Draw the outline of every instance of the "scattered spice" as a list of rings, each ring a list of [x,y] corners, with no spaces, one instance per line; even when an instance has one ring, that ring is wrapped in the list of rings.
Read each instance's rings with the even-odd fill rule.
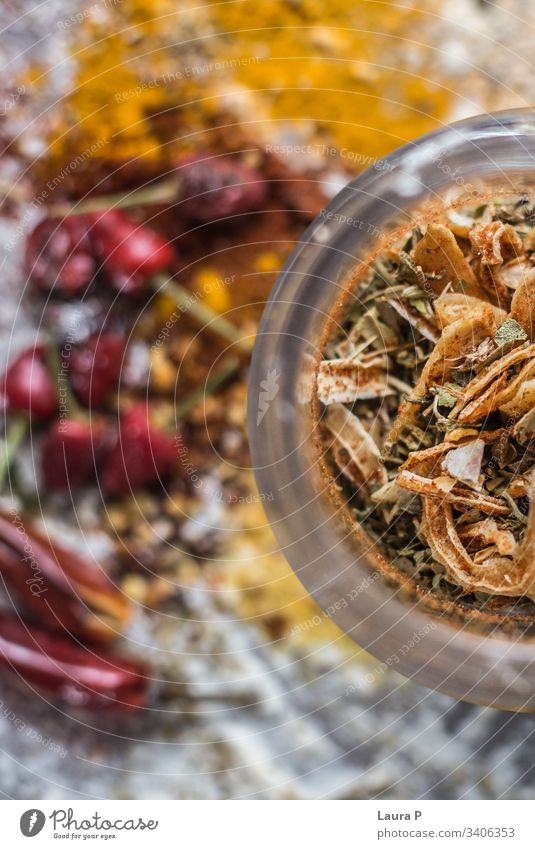
[[[174,159],[178,154],[198,152],[199,139],[217,142],[218,149],[240,149],[242,141],[254,137],[256,145],[275,144],[284,160],[296,148],[295,159],[301,161],[303,143],[309,150],[307,157],[313,167],[340,154],[342,165],[352,172],[369,166],[402,141],[436,128],[447,118],[453,97],[443,70],[437,68],[443,83],[429,83],[429,63],[437,64],[436,52],[423,46],[433,41],[431,32],[416,51],[411,34],[432,26],[428,14],[411,6],[367,3],[355,6],[333,0],[326,15],[325,5],[312,0],[297,3],[280,0],[255,5],[253,19],[245,25],[243,3],[212,4],[201,8],[188,2],[179,7],[170,0],[130,0],[129,4],[104,3],[79,26],[66,28],[63,34],[74,63],[73,81],[60,109],[47,116],[47,153],[58,166],[69,162],[83,150],[95,166],[132,160],[132,171]],[[46,66],[33,66],[21,80],[23,85],[44,88],[51,72]],[[339,120],[348,110],[367,119],[353,122]],[[408,49],[411,53],[411,68],[404,71]],[[377,95],[388,90],[388,98]]]

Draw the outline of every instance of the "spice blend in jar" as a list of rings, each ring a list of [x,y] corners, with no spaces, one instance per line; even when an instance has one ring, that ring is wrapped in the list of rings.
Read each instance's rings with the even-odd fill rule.
[[[476,207],[451,209],[442,216],[410,231],[376,256],[348,300],[322,352],[317,379],[317,396],[321,409],[321,427],[330,467],[347,506],[385,560],[429,595],[492,613],[535,615],[535,325],[535,206],[528,197],[495,198]]]

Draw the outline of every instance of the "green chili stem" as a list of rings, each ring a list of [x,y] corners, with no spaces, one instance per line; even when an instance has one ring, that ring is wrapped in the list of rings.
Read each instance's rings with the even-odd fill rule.
[[[27,433],[29,424],[27,419],[21,416],[12,416],[6,429],[5,438],[3,444],[4,449],[0,454],[0,489],[3,487],[7,473],[12,463],[15,454]]]
[[[245,353],[250,354],[252,345],[248,339],[244,339],[239,329],[233,324],[202,301],[196,294],[189,291],[173,280],[158,275],[154,280],[155,291],[162,291],[173,299],[182,312],[190,314],[202,327],[206,326],[225,340],[235,345]]]
[[[65,218],[72,214],[93,213],[103,212],[113,209],[134,207],[141,204],[145,205],[156,204],[167,204],[179,199],[181,182],[178,177],[174,176],[153,186],[143,187],[132,190],[126,193],[122,192],[89,198],[78,201],[52,204],[46,207],[49,218]]]
[[[182,402],[175,407],[175,420],[182,418],[192,409],[198,405],[204,398],[213,394],[218,389],[232,376],[238,371],[240,364],[238,357],[230,357],[221,368],[217,371],[203,384],[197,387],[193,390],[184,398]]]

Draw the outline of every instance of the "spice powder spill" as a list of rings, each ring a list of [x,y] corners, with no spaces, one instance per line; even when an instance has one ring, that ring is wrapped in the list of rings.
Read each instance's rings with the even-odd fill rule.
[[[454,95],[446,73],[438,84],[429,69],[436,61],[432,35],[433,19],[441,4],[434,0],[428,12],[392,3],[359,3],[354,7],[336,0],[327,7],[315,0],[294,4],[279,0],[266,4],[234,2],[204,6],[186,2],[180,9],[169,0],[134,0],[127,4],[102,4],[98,14],[86,15],[79,26],[65,27],[66,49],[72,60],[72,86],[62,101],[62,110],[44,118],[48,160],[60,166],[85,150],[95,162],[121,163],[130,158],[148,163],[173,162],[178,152],[216,145],[221,149],[254,142],[298,163],[305,157],[309,166],[340,165],[351,171],[363,169],[400,143],[439,126],[449,116]],[[52,71],[43,66],[30,67],[21,82],[30,89],[45,88]],[[360,117],[356,120],[340,120],[346,114]],[[429,34],[416,40],[412,33]]]

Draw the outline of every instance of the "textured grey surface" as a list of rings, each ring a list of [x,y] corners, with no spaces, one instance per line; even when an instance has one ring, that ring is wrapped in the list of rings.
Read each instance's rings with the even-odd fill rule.
[[[95,717],[93,727],[35,699],[30,702],[18,684],[3,685],[0,718],[1,759],[0,781],[3,794],[9,798],[373,798],[530,798],[535,788],[531,749],[532,716],[502,713],[461,703],[412,685],[392,672],[375,678],[373,685],[361,684],[349,697],[344,694],[354,681],[364,681],[370,667],[354,660],[346,663],[333,648],[318,649],[307,658],[259,646],[258,633],[214,615],[212,625],[192,628],[200,638],[194,641],[196,656],[192,656],[191,628],[159,630],[150,640],[160,650],[177,652],[159,667],[212,697],[186,701],[171,697],[155,711],[147,711],[143,716],[119,721]],[[8,706],[18,719],[3,717]],[[210,656],[216,643],[218,655]]]

